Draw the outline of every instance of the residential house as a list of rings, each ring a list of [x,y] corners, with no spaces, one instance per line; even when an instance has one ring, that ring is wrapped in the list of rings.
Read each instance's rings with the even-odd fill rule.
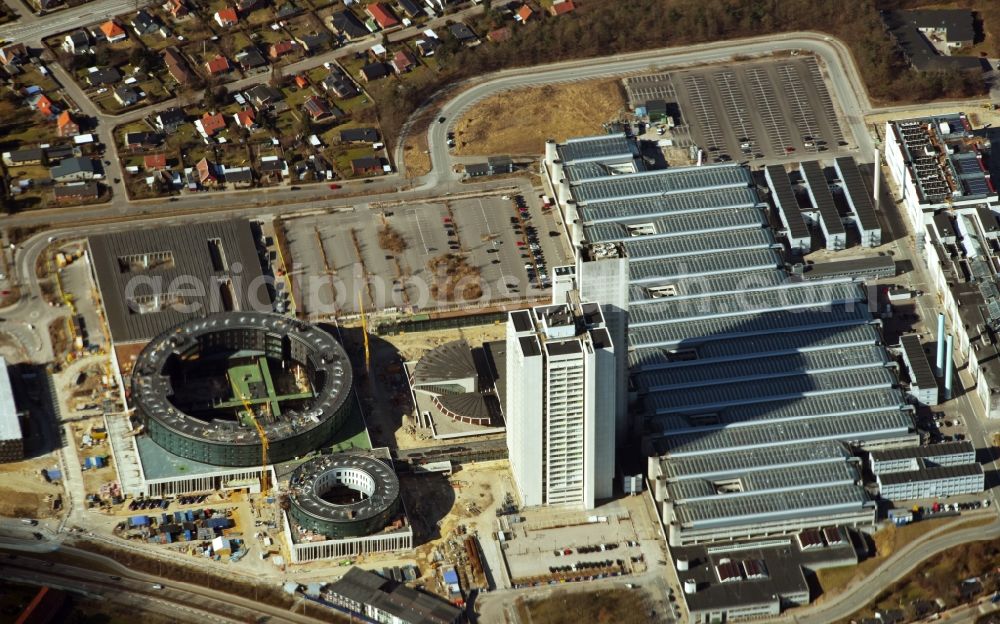
[[[389,74],[388,66],[383,62],[380,61],[367,64],[362,67],[360,71],[360,78],[366,82],[369,82],[387,77]]]
[[[556,0],[549,8],[550,13],[554,16],[560,16],[574,11],[576,7],[573,0]]]
[[[70,137],[78,135],[80,131],[79,125],[74,120],[69,111],[63,111],[59,116],[57,120],[57,133],[59,137]]]
[[[25,63],[29,58],[27,49],[23,43],[15,43],[0,47],[0,64],[7,65]]]
[[[208,137],[212,137],[226,128],[225,116],[220,113],[210,113],[206,112],[201,119],[201,124],[204,131]]]
[[[94,160],[87,158],[74,157],[63,159],[57,166],[50,168],[50,176],[54,181],[61,182],[65,182],[85,180],[90,180],[99,174],[97,164]]]
[[[67,158],[77,157],[81,156],[80,150],[72,145],[54,145],[45,147],[45,154],[47,162],[51,165]]]
[[[113,20],[109,20],[100,26],[100,31],[108,43],[114,43],[122,41],[127,38],[127,32]]]
[[[280,58],[295,51],[296,45],[293,41],[281,40],[272,44],[269,48],[269,56],[273,61]]]
[[[39,147],[32,147],[3,153],[2,158],[4,163],[8,166],[20,166],[42,164],[45,159],[45,153],[43,149]]]
[[[158,129],[167,134],[175,133],[182,124],[186,122],[186,117],[183,111],[178,108],[170,108],[158,113],[155,124]]]
[[[269,107],[273,107],[284,99],[283,95],[278,89],[266,84],[257,84],[246,92],[251,101],[258,110]]]
[[[311,55],[319,53],[323,51],[329,47],[332,40],[332,35],[326,31],[315,32],[296,37],[296,41],[307,53]]]
[[[92,67],[88,69],[87,78],[87,82],[93,87],[112,85],[117,83],[123,78],[121,73],[116,67]]]
[[[397,0],[397,3],[405,15],[411,19],[415,19],[423,15],[424,13],[414,0]]]
[[[973,12],[968,9],[930,9],[926,10],[914,10],[902,12],[906,20],[910,22],[924,35],[930,37],[935,37],[945,42],[948,48],[954,49],[972,45],[975,37],[974,18]]]
[[[184,0],[169,0],[163,5],[163,9],[170,14],[172,18],[177,19],[187,16],[189,12],[189,10]]]
[[[360,176],[377,175],[383,173],[383,167],[380,159],[372,157],[363,157],[365,158],[354,159],[351,163],[353,175]]]
[[[162,136],[154,132],[130,132],[125,134],[124,142],[127,148],[131,150],[138,150],[159,145],[162,141]]]
[[[260,170],[262,179],[268,182],[280,182],[288,172],[287,166],[284,160],[276,156],[268,156],[260,158]]]
[[[371,33],[356,16],[351,11],[340,11],[333,14],[330,19],[334,30],[346,38],[351,40],[367,36]]]
[[[142,8],[132,20],[130,24],[137,36],[140,36],[153,34],[161,30],[162,26],[159,20]]]
[[[300,73],[294,77],[294,81],[297,88],[302,89],[308,88],[310,84],[308,77],[304,74]]]
[[[238,15],[235,9],[231,7],[227,7],[214,14],[214,19],[220,27],[227,28],[236,25],[239,20]]]
[[[42,93],[38,92],[26,98],[28,105],[35,110],[46,117],[51,118],[55,116],[59,111],[58,107],[45,95]]]
[[[165,169],[167,165],[166,162],[166,155],[162,153],[145,155],[143,161],[145,171],[156,171]]]
[[[369,58],[373,61],[384,60],[388,57],[388,49],[381,43],[376,43],[369,48],[368,53]]]
[[[388,6],[381,2],[374,2],[367,5],[364,12],[371,17],[381,29],[385,30],[399,25],[399,21]]]
[[[486,39],[494,43],[500,43],[510,40],[512,32],[510,26],[505,26],[489,32]]]
[[[255,120],[256,116],[253,109],[248,108],[240,111],[233,115],[237,126],[252,131],[256,130],[257,126]]]
[[[533,13],[532,9],[526,4],[524,4],[514,13],[514,19],[519,22],[523,24],[527,23]]]
[[[218,181],[215,165],[206,159],[208,158],[202,158],[196,165],[197,178],[200,185],[204,186],[215,185]]]
[[[415,40],[414,44],[422,57],[429,57],[434,55],[436,48],[440,45],[440,41],[436,38],[429,38],[423,39]]]
[[[69,184],[55,186],[53,190],[55,201],[59,203],[65,203],[73,201],[87,201],[99,199],[99,186],[97,182],[93,181],[87,181],[85,182],[77,182]]]
[[[478,40],[478,38],[474,31],[462,22],[457,22],[449,25],[449,30],[452,36],[459,40],[462,44],[469,45],[475,44]]]
[[[68,53],[76,55],[88,53],[92,52],[91,38],[88,32],[83,29],[78,29],[65,36],[64,40],[62,44],[62,49]]]
[[[231,185],[235,188],[247,188],[253,185],[254,180],[252,168],[245,166],[243,167],[236,167],[232,168],[224,167],[222,172],[225,183]]]
[[[219,55],[205,63],[205,68],[208,73],[213,76],[226,74],[230,72],[232,68],[227,58],[223,56]]]
[[[379,141],[379,134],[377,129],[369,127],[362,127],[360,128],[351,128],[340,131],[339,136],[340,143],[374,143]]]
[[[234,57],[236,61],[244,72],[251,72],[260,71],[268,65],[267,61],[256,45],[249,45],[238,52]]]
[[[163,51],[163,60],[168,72],[175,81],[180,85],[186,85],[192,82],[195,78],[186,61],[178,50],[173,47],[169,47]]]
[[[411,71],[416,65],[416,59],[407,51],[401,50],[396,52],[390,64],[397,75]]]
[[[310,116],[315,121],[319,121],[327,118],[333,115],[333,112],[325,99],[312,95],[307,98],[303,104],[303,108]]]
[[[320,82],[323,88],[341,98],[349,98],[358,95],[358,90],[354,84],[343,72],[339,67],[333,67],[329,75]]]
[[[134,88],[130,86],[125,85],[114,88],[114,99],[122,106],[130,106],[138,103],[141,98],[140,93]]]
[[[282,3],[276,8],[275,15],[278,20],[294,17],[302,12],[300,8],[290,1],[287,1]]]

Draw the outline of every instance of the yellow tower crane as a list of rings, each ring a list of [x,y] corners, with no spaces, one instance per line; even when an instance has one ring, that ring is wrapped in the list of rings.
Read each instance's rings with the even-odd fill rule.
[[[261,442],[262,454],[261,493],[266,499],[270,489],[268,467],[268,458],[269,440],[264,429],[259,422],[255,413],[247,398],[245,396],[230,379],[230,382],[235,392],[239,397],[247,413],[249,418],[255,427]]]

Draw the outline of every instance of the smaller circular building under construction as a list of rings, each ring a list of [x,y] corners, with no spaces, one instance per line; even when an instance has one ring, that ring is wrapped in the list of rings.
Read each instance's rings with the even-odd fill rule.
[[[402,513],[399,481],[389,464],[374,457],[354,454],[336,454],[317,457],[301,465],[292,473],[289,483],[289,513],[300,527],[332,539],[366,536],[381,532]]]
[[[260,466],[264,460],[270,465],[309,453],[331,439],[349,417],[352,406],[352,370],[345,350],[332,336],[312,325],[272,313],[228,312],[180,323],[154,338],[139,355],[132,372],[132,401],[152,441],[175,455],[214,466]]]

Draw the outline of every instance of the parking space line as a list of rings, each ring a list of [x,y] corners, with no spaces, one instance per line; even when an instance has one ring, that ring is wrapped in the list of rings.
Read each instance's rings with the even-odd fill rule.
[[[817,152],[815,142],[819,137],[819,130],[816,119],[801,83],[795,67],[789,64],[778,65],[777,70],[782,84],[784,93],[788,96],[792,110],[792,116],[803,140],[803,147],[807,152]],[[811,143],[808,147],[805,143]]]
[[[705,138],[707,148],[712,151],[716,151],[722,148],[724,144],[715,113],[714,107],[708,96],[707,84],[703,76],[687,75],[684,79],[684,84],[688,91],[695,110],[695,117],[698,122],[701,132]]]
[[[757,148],[757,141],[751,121],[746,118],[747,106],[745,99],[736,82],[734,73],[730,71],[725,71],[715,74],[715,80],[723,97],[724,105],[726,106],[729,120],[739,125],[739,135],[736,139],[741,143],[740,150],[746,153]],[[743,148],[743,144],[748,144],[747,148]]]
[[[755,67],[747,69],[746,74],[750,81],[754,97],[762,104],[762,120],[773,150],[777,154],[784,154],[790,145],[790,138],[784,125],[783,115],[777,105],[777,101],[772,83],[764,70]]]

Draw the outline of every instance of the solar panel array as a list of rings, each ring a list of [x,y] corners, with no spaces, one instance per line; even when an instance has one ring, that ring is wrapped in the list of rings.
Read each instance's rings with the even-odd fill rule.
[[[770,165],[765,168],[765,174],[772,192],[772,198],[781,215],[791,237],[799,239],[808,239],[810,235],[809,230],[801,213],[798,202],[793,191],[786,171],[782,165]]]
[[[829,235],[834,236],[844,236],[846,232],[829,187],[826,178],[818,161],[808,161],[801,163],[800,168],[807,185],[820,213],[820,217]]]
[[[843,184],[850,203],[864,231],[869,232],[881,229],[874,207],[872,200],[864,184],[856,162],[853,157],[840,157],[835,160],[835,167]]]

